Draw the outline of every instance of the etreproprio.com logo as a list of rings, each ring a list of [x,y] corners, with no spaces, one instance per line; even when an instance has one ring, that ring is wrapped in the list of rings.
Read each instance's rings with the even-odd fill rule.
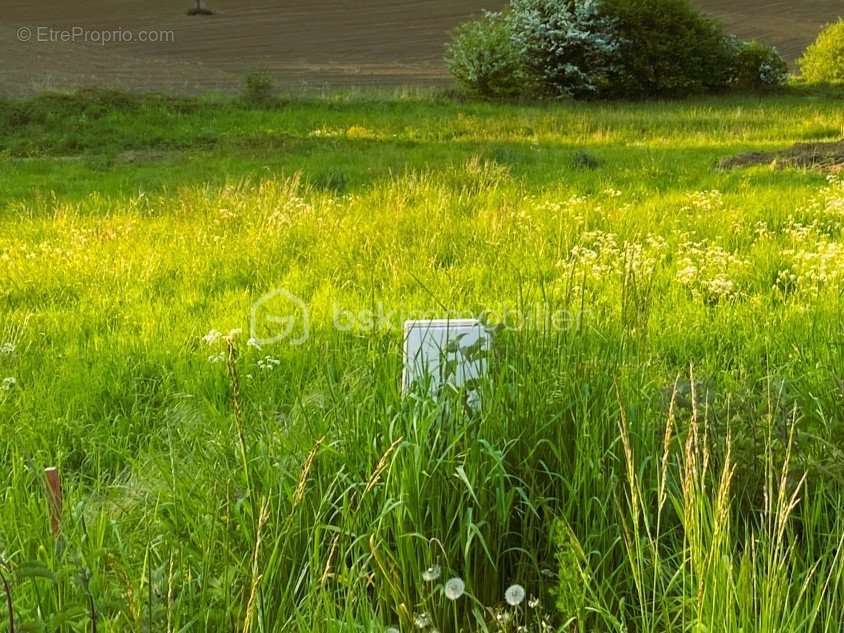
[[[59,28],[44,26],[23,26],[17,29],[17,38],[19,42],[89,44],[100,45],[136,43],[171,43],[175,41],[175,32],[164,30],[132,30],[123,28],[107,29],[91,29],[81,26],[74,26],[67,28]]]

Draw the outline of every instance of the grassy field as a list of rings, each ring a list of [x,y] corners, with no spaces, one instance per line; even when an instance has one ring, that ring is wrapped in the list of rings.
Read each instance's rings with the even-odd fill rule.
[[[257,110],[232,102],[92,94],[0,103],[0,556],[19,630],[70,631],[450,631],[459,630],[548,631],[839,631],[844,614],[844,314],[844,180],[818,172],[760,168],[723,172],[714,166],[724,156],[844,135],[841,96],[740,97],[654,104],[487,105],[414,94],[336,96]],[[403,318],[482,315],[498,327],[481,411],[464,410],[456,393],[436,401],[400,390]],[[278,288],[302,298],[309,316],[294,325],[302,345],[250,343],[250,313],[255,301]],[[43,469],[55,464],[65,480],[61,537],[51,535]],[[525,586],[530,599],[510,608],[503,593],[512,582]],[[442,582],[462,577],[467,594],[451,602]]]

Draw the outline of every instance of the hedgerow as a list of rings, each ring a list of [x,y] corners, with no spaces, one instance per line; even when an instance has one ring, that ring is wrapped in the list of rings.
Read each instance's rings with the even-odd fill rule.
[[[746,42],[725,35],[720,25],[691,6],[687,0],[514,0],[506,11],[488,15],[458,28],[447,51],[448,68],[465,93],[489,97],[654,98],[669,98],[737,89],[772,88],[783,84],[787,77],[787,66],[775,49],[759,42]]]

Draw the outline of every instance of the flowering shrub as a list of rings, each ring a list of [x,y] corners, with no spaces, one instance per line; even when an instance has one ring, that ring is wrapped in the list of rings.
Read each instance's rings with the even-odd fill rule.
[[[825,83],[844,82],[844,19],[840,19],[837,23],[829,25],[821,32],[817,39],[807,50],[799,63],[802,75],[807,81],[814,83]]]
[[[445,57],[450,71],[465,92],[489,97],[524,95],[583,98],[606,97],[636,98],[649,97],[676,97],[731,88],[754,89],[780,86],[787,78],[787,66],[776,50],[764,44],[724,36],[720,26],[692,7],[687,0],[513,0],[508,11],[489,14],[458,29]]]
[[[730,80],[731,85],[740,89],[751,89],[755,90],[778,87],[784,85],[788,78],[788,66],[780,54],[774,47],[755,40],[748,42],[733,38],[729,38],[730,45],[734,48],[734,62],[732,76]]]
[[[521,55],[512,41],[509,15],[498,13],[487,13],[480,19],[465,23],[456,29],[453,40],[447,48],[446,57],[447,67],[462,89],[467,93],[487,97],[512,97],[524,92],[527,86]]]
[[[595,0],[513,0],[512,10],[513,39],[526,62],[531,74],[535,76],[546,93],[556,96],[589,97],[603,93],[608,87],[611,75],[621,71],[621,53],[623,41],[616,30],[614,20],[601,12],[599,3]]]
[[[601,14],[599,0],[514,0],[506,13],[487,13],[483,18],[466,23],[457,29],[446,53],[446,63],[452,75],[466,93],[490,97],[508,97],[518,95],[570,96],[580,98],[598,95],[606,89],[610,75],[620,71],[621,40],[613,30],[613,20]]]

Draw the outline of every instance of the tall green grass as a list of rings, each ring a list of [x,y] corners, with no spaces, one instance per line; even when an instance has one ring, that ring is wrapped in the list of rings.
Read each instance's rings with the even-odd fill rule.
[[[836,631],[842,618],[842,303],[842,182],[809,172],[718,172],[716,160],[735,151],[840,134],[840,111],[834,101],[789,98],[643,105],[524,107],[411,100],[295,102],[267,112],[195,103],[115,107],[79,122],[37,118],[4,133],[0,227],[0,380],[1,453],[0,554],[18,629],[126,631],[371,631],[423,629],[613,631]],[[498,328],[480,412],[462,408],[458,392],[435,402],[419,393],[401,395],[401,320],[442,313],[483,315]],[[310,309],[310,336],[303,346],[249,344],[249,308],[276,287],[300,295]],[[43,468],[58,465],[66,484],[61,538],[50,533]],[[463,579],[467,594],[451,602],[442,586],[452,576]],[[514,608],[503,594],[515,582],[527,588],[528,599]],[[337,313],[357,315],[352,329],[334,327]],[[157,149],[126,162],[122,152]]]

